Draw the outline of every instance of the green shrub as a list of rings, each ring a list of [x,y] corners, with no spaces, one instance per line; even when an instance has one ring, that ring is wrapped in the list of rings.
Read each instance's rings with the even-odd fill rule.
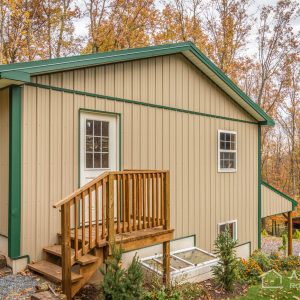
[[[297,228],[293,235],[293,238],[296,239],[300,239],[300,232]]]
[[[126,300],[141,299],[144,293],[143,284],[143,279],[142,270],[140,265],[136,256],[134,258],[131,264],[127,270],[121,268],[121,261],[123,252],[121,248],[114,246],[112,256],[111,258],[107,259],[106,264],[106,270],[101,269],[101,271],[104,276],[102,286],[103,293],[106,300]]]
[[[267,233],[266,229],[264,229],[261,234],[262,234],[263,237],[267,237],[268,235],[268,231]]]
[[[298,256],[289,256],[281,258],[280,263],[280,270],[285,271],[290,271],[295,270],[300,268],[300,257]]]
[[[270,259],[265,253],[260,250],[255,250],[251,256],[251,257],[260,267],[263,272],[266,272],[272,269],[272,264]]]
[[[217,265],[212,268],[213,273],[216,281],[227,291],[232,291],[234,282],[238,279],[238,259],[236,258],[235,247],[237,245],[237,241],[233,240],[228,229],[225,230],[225,231],[219,234],[214,244],[215,248],[219,261]]]
[[[264,273],[259,265],[254,259],[250,257],[248,260],[242,259],[239,260],[238,266],[239,280],[244,283],[247,283],[251,285],[257,284],[261,280],[260,276]]]

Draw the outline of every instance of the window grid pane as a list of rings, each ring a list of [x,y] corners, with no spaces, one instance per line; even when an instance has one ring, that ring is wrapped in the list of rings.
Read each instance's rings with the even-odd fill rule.
[[[219,168],[225,170],[235,170],[236,168],[236,133],[226,132],[219,131]]]
[[[94,169],[105,168],[109,168],[109,122],[105,121],[91,120],[86,120],[86,140],[85,144],[86,160],[86,168]]]

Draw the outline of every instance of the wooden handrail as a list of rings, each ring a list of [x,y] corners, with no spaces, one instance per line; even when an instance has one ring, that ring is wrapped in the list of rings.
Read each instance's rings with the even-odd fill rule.
[[[169,171],[163,170],[127,170],[123,171],[112,171],[104,173],[58,202],[52,207],[56,208],[61,207],[61,219],[63,282],[63,292],[68,295],[71,287],[71,265],[93,249],[99,246],[107,245],[108,255],[111,255],[111,247],[115,240],[115,234],[129,233],[140,230],[162,226],[166,230],[170,229],[170,186]],[[73,237],[74,255],[71,259],[71,240]],[[169,269],[167,263],[165,268]],[[97,211],[92,211],[94,207]]]
[[[109,175],[109,172],[105,172],[99,176],[86,184],[74,192],[63,199],[59,201],[53,205],[53,208],[57,208],[70,201],[77,196],[79,196],[81,193],[86,191],[97,183],[102,179],[103,179]]]

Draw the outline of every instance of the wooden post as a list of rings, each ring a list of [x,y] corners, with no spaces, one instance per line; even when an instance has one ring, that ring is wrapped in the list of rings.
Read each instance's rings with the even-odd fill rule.
[[[108,255],[111,255],[112,253],[112,245],[114,242],[115,235],[114,224],[114,175],[110,174],[109,176],[108,189],[108,196],[107,198],[108,202],[107,206],[108,216],[107,214],[108,220],[108,246],[109,248]]]
[[[69,202],[65,204],[64,204],[61,209],[61,223],[62,233],[61,231],[62,237],[62,290],[63,292],[66,296],[68,300],[72,299],[72,295],[71,268],[71,248],[70,225],[70,204]]]
[[[290,212],[292,211],[288,212],[288,254],[289,256],[292,255],[293,251],[292,244],[292,230],[293,226],[292,217],[292,212]]]
[[[170,175],[168,170],[165,175],[165,184],[164,193],[165,193],[164,197],[165,205],[164,218],[165,220],[164,229],[170,229]],[[163,243],[163,282],[167,287],[170,283],[170,241],[167,241]]]

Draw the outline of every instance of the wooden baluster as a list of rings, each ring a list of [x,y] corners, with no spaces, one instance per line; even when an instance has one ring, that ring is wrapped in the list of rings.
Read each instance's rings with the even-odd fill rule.
[[[127,216],[128,227],[128,231],[131,232],[132,228],[131,227],[131,222],[130,218],[131,220],[130,211],[130,183],[131,179],[130,181],[131,176],[128,174],[127,178],[127,182],[126,197]]]
[[[136,176],[134,173],[133,178],[133,230],[136,231],[137,226],[136,222],[136,218],[137,214],[136,211],[137,195],[136,177]]]
[[[105,213],[106,207],[106,179],[103,179],[102,184],[102,239],[105,239],[106,235],[106,229],[105,225],[106,221],[105,219],[106,211]]]
[[[150,228],[151,226],[151,208],[150,204],[151,204],[150,194],[150,190],[151,178],[150,174],[147,174],[147,206],[148,222],[147,227]]]
[[[147,228],[146,227],[146,205],[147,197],[146,199],[147,194],[146,185],[146,174],[143,174],[143,229]]]
[[[164,193],[164,173],[161,173],[161,186],[160,184],[161,188],[161,225],[164,225],[165,221],[164,214],[164,208],[165,204]]]
[[[71,299],[72,290],[71,273],[71,247],[70,224],[70,202],[69,202],[61,206],[61,223],[62,233],[61,231],[62,237],[62,289],[64,294],[66,295],[67,299]]]
[[[122,178],[122,209],[123,225],[123,233],[127,232],[126,231],[126,227],[125,229],[126,225],[126,177],[123,173]]]
[[[85,193],[83,192],[81,193],[82,201],[82,251],[83,255],[86,254],[85,239]]]
[[[75,235],[74,239],[75,238],[74,242],[75,250],[75,260],[79,259],[78,258],[78,219],[80,216],[78,214],[78,196],[76,196],[75,199],[75,209],[74,213],[75,221]]]
[[[152,226],[155,227],[156,225],[156,205],[155,194],[156,196],[155,189],[156,188],[155,181],[155,175],[156,174],[152,173]]]
[[[137,185],[138,191],[138,229],[141,230],[142,228],[141,218],[142,214],[142,200],[143,202],[142,195],[142,189],[141,174],[138,174],[138,187]]]
[[[156,219],[157,217],[156,222],[157,226],[161,225],[160,224],[159,211],[160,204],[159,206],[159,173],[157,173],[156,176]]]
[[[89,205],[89,250],[92,246],[92,220],[93,222],[92,217],[92,195],[91,188],[88,189]]]
[[[99,241],[99,193],[98,188],[99,190],[99,185],[100,184],[96,183],[95,190],[95,199],[96,215],[96,222],[95,227],[96,241],[96,245],[98,245]]]
[[[108,187],[108,195],[107,199],[108,203],[107,202],[108,214],[107,218],[108,220],[108,239],[109,251],[109,255],[113,254],[112,253],[112,246],[114,242],[115,233],[114,226],[114,175],[110,174],[109,176]]]
[[[120,195],[121,191],[119,190],[121,189],[120,186],[120,175],[117,175],[117,233],[120,233],[121,232],[120,227],[120,200],[121,202]]]

